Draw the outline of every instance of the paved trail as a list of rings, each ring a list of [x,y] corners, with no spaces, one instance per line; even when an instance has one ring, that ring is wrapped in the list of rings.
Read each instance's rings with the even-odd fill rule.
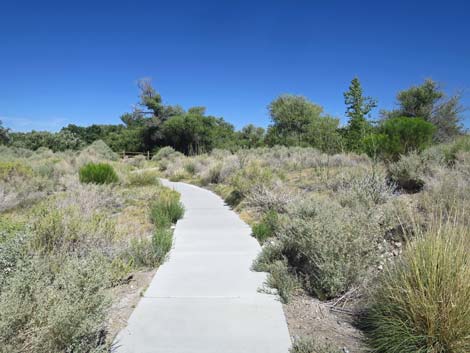
[[[290,340],[284,314],[281,305],[274,296],[258,292],[265,279],[265,274],[250,271],[252,261],[260,250],[257,241],[250,236],[250,228],[213,193],[191,185],[164,181],[165,185],[177,190],[185,207],[185,217],[177,223],[174,235],[174,247],[167,262],[161,266],[129,320],[128,325],[117,337],[115,353],[287,353],[290,345]]]

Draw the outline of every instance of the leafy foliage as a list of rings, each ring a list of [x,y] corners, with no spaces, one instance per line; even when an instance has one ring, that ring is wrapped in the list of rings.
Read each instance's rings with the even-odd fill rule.
[[[371,157],[375,157],[379,156],[386,160],[397,160],[400,155],[408,154],[413,151],[422,151],[431,144],[433,135],[436,129],[432,124],[419,118],[412,118],[400,117],[385,120],[379,128],[379,133],[367,136],[364,140],[365,149]]]
[[[435,141],[444,142],[462,133],[461,116],[463,109],[460,104],[460,95],[446,97],[446,95],[435,81],[427,79],[421,86],[414,86],[406,90],[399,92],[397,96],[398,104],[398,109],[388,112],[383,110],[382,114],[385,118],[404,117],[414,118],[419,117],[432,124],[437,127],[434,137]]]
[[[309,145],[324,150],[332,150],[337,147],[339,136],[336,130],[340,121],[336,119],[323,115],[323,108],[309,101],[305,98],[301,96],[287,95],[283,95],[274,100],[268,107],[271,118],[273,124],[268,129],[266,140],[269,145],[275,145],[277,144],[289,146],[300,145]]]

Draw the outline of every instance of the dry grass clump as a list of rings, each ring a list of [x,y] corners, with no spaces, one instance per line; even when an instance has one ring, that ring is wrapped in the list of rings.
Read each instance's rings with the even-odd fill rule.
[[[160,182],[158,178],[158,172],[155,170],[140,170],[142,171],[137,171],[129,173],[127,175],[126,181],[127,185],[132,186],[160,185],[159,184]]]
[[[321,344],[314,340],[310,338],[302,338],[295,341],[291,349],[290,348],[290,353],[342,353],[345,351],[336,348],[330,344]]]
[[[388,353],[407,353],[420,352],[443,353],[462,353],[470,351],[470,261],[468,255],[470,251],[470,230],[455,219],[442,221],[438,219],[426,230],[414,230],[419,236],[409,245],[400,259],[385,269],[373,291],[371,302],[362,321],[368,340],[373,352]]]

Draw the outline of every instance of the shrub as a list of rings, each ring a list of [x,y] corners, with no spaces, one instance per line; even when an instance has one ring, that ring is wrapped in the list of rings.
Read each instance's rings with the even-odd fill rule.
[[[100,159],[116,161],[119,157],[118,156],[104,141],[100,140],[97,140],[82,150],[81,154],[89,155]]]
[[[153,223],[159,228],[165,228],[169,227],[173,223],[174,223],[183,216],[184,212],[184,208],[179,199],[179,195],[175,192],[162,192],[157,200],[152,204],[150,212],[150,216]]]
[[[409,245],[398,262],[384,271],[371,295],[371,302],[362,321],[368,342],[374,352],[381,353],[412,353],[416,352],[451,353],[462,353],[470,351],[470,305],[470,263],[468,255],[470,250],[470,228],[450,222],[439,225],[435,225]]]
[[[277,233],[283,248],[283,253],[288,260],[289,264],[304,280],[305,289],[321,299],[332,298],[350,289],[366,271],[369,265],[377,260],[377,242],[380,232],[378,221],[368,213],[344,209],[337,203],[319,198],[314,198],[300,203],[292,207],[287,216],[282,218]]]
[[[26,263],[10,277],[4,291],[0,295],[0,344],[2,352],[43,353],[80,352],[89,352],[103,345],[106,313],[110,303],[103,289],[108,285],[107,272],[107,267],[100,258],[79,259],[72,257],[66,257],[58,259],[37,257]]]
[[[269,265],[269,273],[267,278],[266,285],[271,288],[275,288],[280,298],[283,303],[288,303],[294,290],[299,288],[299,284],[296,278],[293,274],[289,272],[287,261],[283,260],[277,260]]]
[[[301,338],[303,339],[296,340],[290,350],[290,353],[342,353],[342,350],[337,349],[329,344],[320,344],[311,338]]]
[[[9,277],[13,274],[17,267],[17,264],[21,262],[26,256],[28,252],[27,242],[29,238],[29,235],[23,226],[15,224],[1,218],[0,219],[0,293],[2,292],[2,288]]]
[[[127,177],[127,184],[131,186],[138,186],[155,185],[159,185],[160,183],[158,178],[158,174],[156,171],[148,170],[144,170],[142,171],[138,171],[129,173]]]
[[[252,226],[252,234],[261,244],[265,241],[272,235],[269,226],[265,223],[261,221],[257,223]]]
[[[392,181],[402,188],[408,191],[420,191],[424,185],[424,178],[426,170],[426,164],[422,157],[415,152],[412,152],[408,155],[404,155],[396,162],[388,165],[389,176]]]
[[[170,251],[172,244],[172,233],[171,229],[165,228],[157,229],[151,239],[144,238],[140,239],[132,239],[128,250],[127,251],[127,256],[135,268],[154,268],[163,262],[167,253]]]
[[[394,183],[388,183],[384,174],[377,170],[369,170],[363,175],[354,175],[351,180],[347,182],[347,185],[343,185],[339,190],[339,198],[340,202],[343,206],[347,206],[351,208],[364,207],[369,208],[386,203],[392,196],[395,187]]]
[[[195,174],[196,172],[196,165],[194,161],[187,161],[184,165],[184,170],[191,176]]]
[[[106,163],[89,163],[79,169],[79,176],[80,182],[84,183],[105,184],[115,183],[118,181],[118,177],[112,166]]]
[[[157,151],[157,152],[152,158],[152,160],[157,161],[161,161],[165,159],[169,159],[181,156],[183,156],[183,154],[177,151],[173,148],[169,146],[165,146],[167,147],[163,147]]]
[[[64,205],[64,207],[60,207],[60,203],[50,202],[44,202],[35,207],[32,213],[32,234],[30,245],[33,250],[44,253],[51,253],[74,252],[83,255],[88,254],[98,249],[108,253],[112,251],[116,235],[115,220],[102,213],[95,210],[90,210],[87,212],[81,208],[79,204],[71,205]]]
[[[283,260],[284,258],[282,251],[282,246],[277,242],[271,242],[264,245],[261,251],[253,263],[252,268],[254,271],[261,272],[269,272],[269,268],[271,264],[279,260]]]
[[[171,250],[173,238],[172,235],[172,230],[167,228],[168,229],[157,229],[154,234],[152,238],[152,245],[155,256],[159,263],[163,262],[168,252]]]
[[[262,243],[270,237],[274,236],[275,231],[277,227],[278,221],[278,216],[277,212],[273,211],[268,211],[263,217],[261,221],[252,226],[252,232],[253,235],[258,241]]]
[[[22,163],[18,162],[0,162],[0,181],[8,181],[12,178],[17,177],[22,178],[26,178],[31,177],[33,173],[32,169],[28,166]]]
[[[453,165],[457,159],[458,154],[462,152],[470,152],[470,136],[466,135],[457,138],[453,141],[449,143],[441,144],[433,146],[426,150],[426,154],[433,156],[435,161],[444,162],[448,165]]]
[[[126,157],[124,160],[125,163],[133,167],[138,168],[143,168],[145,164],[145,162],[147,158],[143,155],[137,155],[133,157]]]
[[[257,211],[265,212],[269,210],[273,210],[281,213],[286,211],[286,208],[289,203],[293,202],[296,196],[280,182],[277,182],[272,185],[260,184],[256,184],[250,191],[246,198],[247,205]]]
[[[385,120],[379,128],[379,133],[365,138],[364,143],[366,151],[371,157],[375,157],[379,156],[387,160],[397,160],[399,156],[414,151],[421,151],[431,144],[434,133],[436,129],[434,125],[419,118],[398,117]]]

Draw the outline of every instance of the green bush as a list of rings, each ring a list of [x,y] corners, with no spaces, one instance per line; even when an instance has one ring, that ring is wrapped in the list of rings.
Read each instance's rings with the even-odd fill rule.
[[[155,256],[158,260],[159,264],[163,262],[168,252],[171,250],[173,238],[172,235],[172,230],[167,228],[168,229],[157,229],[154,234],[152,238],[152,245]]]
[[[398,117],[385,120],[379,128],[379,133],[370,135],[364,139],[365,150],[371,157],[375,158],[379,157],[383,159],[395,161],[402,155],[415,151],[421,151],[431,144],[434,133],[436,129],[434,125],[419,118]]]
[[[263,246],[261,251],[253,263],[252,268],[254,271],[261,272],[269,272],[269,266],[276,261],[285,259],[282,253],[282,245],[278,242],[274,242],[272,243],[267,243]]]
[[[150,212],[150,216],[153,223],[159,228],[165,228],[169,227],[173,223],[174,223],[183,216],[184,212],[184,208],[179,199],[179,194],[172,192],[162,192],[157,200],[152,204]]]
[[[273,211],[268,211],[263,217],[261,221],[252,226],[252,232],[253,235],[258,241],[262,243],[268,239],[268,238],[273,237],[277,226],[278,220],[278,216],[277,212]]]
[[[80,182],[84,183],[105,184],[115,183],[119,180],[117,175],[112,166],[106,163],[89,163],[79,169],[79,178]]]
[[[441,353],[461,353],[470,352],[470,261],[468,255],[470,251],[470,231],[468,227],[456,224],[452,221],[438,226],[433,226],[410,245],[397,263],[386,268],[371,295],[371,301],[361,323],[366,333],[367,340],[374,353],[420,353],[424,352]]]

